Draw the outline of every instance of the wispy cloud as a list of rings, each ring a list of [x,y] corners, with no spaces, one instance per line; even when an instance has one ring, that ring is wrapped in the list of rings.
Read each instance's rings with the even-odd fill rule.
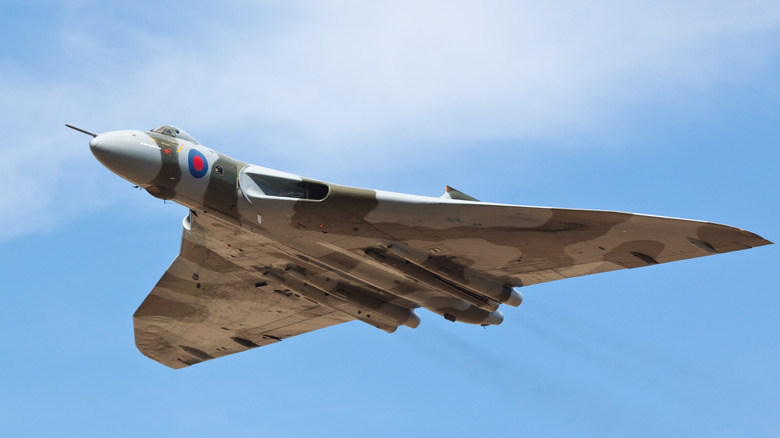
[[[121,107],[121,113],[165,113],[214,126],[234,121],[258,123],[313,142],[333,145],[363,141],[367,135],[407,133],[427,137],[477,137],[550,136],[562,128],[586,126],[648,99],[673,99],[669,95],[686,89],[707,87],[755,73],[766,59],[779,51],[780,7],[771,2],[709,2],[705,5],[670,2],[605,2],[596,6],[564,1],[547,4],[496,1],[476,2],[334,2],[313,6],[299,2],[265,4],[260,7],[245,4],[223,11],[203,10],[204,15],[171,17],[172,25],[137,27],[134,20],[91,18],[98,25],[67,28],[60,35],[61,52],[81,62],[82,76],[96,86],[93,102],[107,111]],[[283,26],[269,24],[267,16],[282,17]]]
[[[319,144],[353,143],[370,135],[413,132],[424,137],[479,137],[548,136],[563,128],[583,127],[650,98],[657,99],[690,88],[708,87],[753,72],[767,55],[776,52],[780,9],[768,3],[709,3],[707,8],[655,2],[625,6],[620,2],[596,8],[569,1],[546,6],[536,4],[448,2],[367,4],[339,2],[336,6],[307,10],[299,4],[288,27],[249,32],[245,29],[212,30],[206,52],[198,40],[183,45],[184,50],[169,50],[173,61],[162,74],[171,81],[163,86],[182,84],[176,100],[202,102],[219,111],[221,120],[261,120]],[[160,73],[150,69],[151,79],[160,79]]]
[[[496,1],[364,2],[357,1],[256,3],[237,1],[217,7],[196,3],[185,11],[166,4],[108,12],[88,1],[44,17],[31,13],[18,18],[49,41],[36,57],[22,46],[4,56],[0,80],[6,141],[2,148],[13,170],[1,176],[3,187],[30,187],[37,180],[27,172],[29,152],[44,143],[55,149],[35,164],[48,175],[49,193],[17,209],[23,197],[7,190],[0,201],[3,210],[16,207],[17,215],[4,215],[3,239],[30,229],[29,222],[62,196],[62,168],[67,160],[89,160],[86,149],[75,154],[58,149],[61,142],[77,143],[61,131],[63,122],[82,123],[93,130],[148,128],[170,121],[211,139],[227,138],[236,144],[231,153],[267,144],[294,146],[274,153],[296,155],[313,163],[323,158],[311,153],[324,147],[335,155],[389,154],[380,150],[391,146],[395,153],[416,150],[424,142],[430,144],[497,138],[549,137],[597,129],[622,111],[654,102],[673,101],[690,90],[699,91],[762,74],[765,61],[779,52],[780,6],[771,1],[661,2],[603,2],[597,5],[565,0],[553,3]],[[366,143],[381,147],[373,152],[366,150]]]

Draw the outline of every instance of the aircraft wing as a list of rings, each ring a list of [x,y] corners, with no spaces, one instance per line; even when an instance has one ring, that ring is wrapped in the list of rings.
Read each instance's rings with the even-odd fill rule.
[[[441,271],[448,265],[466,269],[514,286],[522,286],[627,268],[633,268],[757,247],[772,243],[755,234],[733,227],[709,222],[609,211],[566,209],[450,201],[435,205],[425,202],[410,203],[391,200],[384,203],[380,200],[376,209],[364,218],[389,238],[407,248],[415,259],[427,259],[426,264]]]
[[[342,196],[337,186],[322,203],[264,198],[264,215],[253,230],[222,223],[214,217],[198,219],[194,212],[185,220],[181,252],[134,315],[136,343],[142,353],[170,367],[178,368],[275,342],[321,328],[356,319],[392,333],[400,325],[416,327],[420,320],[413,310],[422,306],[451,320],[477,324],[499,324],[504,317],[497,310],[500,303],[516,306],[521,300],[511,288],[584,275],[662,263],[761,246],[771,243],[748,231],[713,223],[618,212],[528,207],[481,203],[476,201],[388,195],[379,192],[351,190]]]
[[[203,246],[189,240],[190,230],[185,229],[181,252],[133,315],[136,345],[143,354],[167,366],[177,369],[207,360],[278,342],[289,337],[348,321],[353,319],[330,307],[323,306],[294,294],[289,289],[250,272]]]

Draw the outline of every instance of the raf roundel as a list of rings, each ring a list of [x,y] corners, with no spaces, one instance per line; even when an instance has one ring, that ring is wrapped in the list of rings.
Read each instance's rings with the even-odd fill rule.
[[[195,149],[190,149],[188,157],[189,169],[191,175],[195,178],[200,178],[206,175],[208,168],[208,164],[206,158],[202,153]]]

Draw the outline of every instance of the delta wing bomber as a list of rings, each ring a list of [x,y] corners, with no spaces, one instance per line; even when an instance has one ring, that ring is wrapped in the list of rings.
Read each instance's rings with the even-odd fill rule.
[[[495,326],[503,321],[500,305],[517,306],[523,301],[519,288],[539,283],[627,268],[633,268],[762,246],[772,243],[748,231],[713,223],[618,212],[531,207],[484,203],[449,187],[441,198],[436,198],[349,187],[306,178],[239,161],[205,147],[185,132],[167,124],[151,131],[113,131],[99,135],[67,125],[93,137],[89,143],[92,153],[108,169],[158,198],[174,201],[190,209],[184,221],[180,252],[133,316],[136,344],[143,354],[169,367],[178,368],[277,342],[314,330],[356,319],[391,333],[400,326],[417,327],[421,319],[414,310],[423,307],[451,321]]]

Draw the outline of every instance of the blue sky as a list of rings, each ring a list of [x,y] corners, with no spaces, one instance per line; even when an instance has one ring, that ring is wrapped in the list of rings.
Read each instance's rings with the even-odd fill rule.
[[[4,436],[342,436],[347,435],[402,436],[776,436],[780,434],[780,359],[776,246],[528,287],[521,307],[505,309],[505,323],[488,329],[451,323],[423,310],[421,327],[388,334],[355,321],[177,372],[142,357],[133,344],[131,315],[176,255],[185,208],[151,198],[102,167],[88,152],[87,137],[63,127],[68,122],[98,132],[176,124],[210,147],[244,161],[338,183],[433,196],[441,195],[446,183],[487,202],[617,210],[705,220],[741,227],[778,242],[780,106],[780,6],[776,1],[638,2],[444,2],[272,1],[178,2],[9,1],[0,5],[0,122],[5,173],[0,173],[0,272],[5,283],[0,299],[1,368],[0,429]]]

